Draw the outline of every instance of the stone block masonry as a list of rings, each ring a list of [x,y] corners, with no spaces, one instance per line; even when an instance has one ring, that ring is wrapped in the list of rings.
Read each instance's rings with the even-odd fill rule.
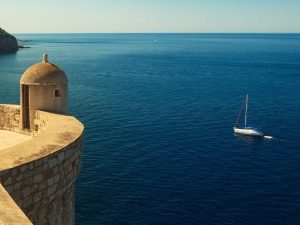
[[[0,207],[0,225],[17,224],[28,225],[32,225],[31,221],[27,218],[27,216],[23,213],[3,187],[0,184],[0,198],[1,202]]]
[[[0,153],[0,182],[7,192],[32,223],[36,225],[42,224],[57,225],[55,224],[74,225],[74,184],[80,170],[81,164],[81,157],[83,145],[83,125],[73,117],[69,116],[50,113],[37,110],[35,118],[36,129],[28,134],[35,137],[30,140],[3,150]],[[18,128],[19,124],[20,110],[19,106],[11,105],[0,105],[0,129],[4,129],[16,132],[25,132]],[[0,205],[4,204],[0,198]],[[0,221],[4,219],[0,215]],[[18,224],[13,222],[7,224]]]
[[[39,111],[36,111],[35,116],[34,122],[35,126],[35,129],[31,131],[21,129],[20,118],[20,106],[18,105],[14,105],[0,104],[0,130],[6,130],[28,135],[32,136],[36,136],[45,130],[47,125],[47,118],[45,118],[44,114]]]
[[[20,113],[20,107],[15,105],[0,105],[0,129],[12,131],[20,133],[24,133],[19,129]]]

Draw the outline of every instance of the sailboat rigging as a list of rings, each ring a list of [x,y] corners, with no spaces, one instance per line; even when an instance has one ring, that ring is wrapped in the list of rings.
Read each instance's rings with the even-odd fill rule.
[[[248,106],[248,102],[249,98],[247,93],[246,98],[243,104],[233,128],[234,132],[234,133],[242,135],[247,135],[252,136],[263,137],[264,135],[263,133],[256,128],[247,126],[247,122]],[[239,128],[237,127],[241,113],[242,113],[244,107],[245,107],[244,124],[244,128]]]

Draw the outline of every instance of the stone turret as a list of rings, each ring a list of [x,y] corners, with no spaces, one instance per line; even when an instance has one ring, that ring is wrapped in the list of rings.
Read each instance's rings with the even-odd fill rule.
[[[65,73],[59,67],[52,63],[48,62],[48,55],[44,53],[43,57],[43,61],[41,63],[37,63],[28,68],[24,73],[21,78],[20,83],[20,88],[21,114],[20,127],[23,129],[35,130],[38,129],[34,123],[34,119],[36,110],[40,110],[57,113],[64,114],[67,112],[67,103],[68,81]]]
[[[0,146],[0,224],[23,225],[75,225],[74,215],[75,211],[75,197],[74,193],[75,183],[81,167],[81,156],[83,144],[84,125],[74,117],[67,115],[67,95],[68,81],[65,73],[57,66],[48,62],[48,56],[44,54],[42,62],[33,65],[25,71],[20,80],[21,98],[21,106],[15,105],[0,104],[0,133],[1,137]]]

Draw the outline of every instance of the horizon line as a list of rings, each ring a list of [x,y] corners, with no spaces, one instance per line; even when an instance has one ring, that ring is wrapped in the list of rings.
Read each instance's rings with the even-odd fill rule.
[[[12,34],[300,34],[300,30],[299,32],[25,32],[27,33],[19,32],[12,32]]]

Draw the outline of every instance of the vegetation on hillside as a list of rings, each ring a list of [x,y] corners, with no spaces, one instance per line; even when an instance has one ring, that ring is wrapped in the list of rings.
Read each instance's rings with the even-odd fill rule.
[[[0,53],[9,53],[16,52],[18,49],[18,45],[17,41],[15,37],[4,30],[5,29],[0,28]]]
[[[4,30],[5,29],[0,28],[0,35],[6,37],[11,36],[9,33]]]

